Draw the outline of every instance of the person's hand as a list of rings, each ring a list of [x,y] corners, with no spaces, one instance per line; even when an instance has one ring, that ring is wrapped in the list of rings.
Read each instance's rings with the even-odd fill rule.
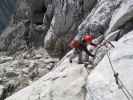
[[[102,47],[104,45],[102,44],[98,44],[97,47],[98,48]]]

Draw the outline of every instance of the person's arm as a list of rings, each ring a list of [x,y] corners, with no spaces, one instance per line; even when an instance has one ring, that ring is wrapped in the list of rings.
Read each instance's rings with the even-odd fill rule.
[[[97,47],[97,44],[91,42],[90,45],[95,46],[93,47]]]
[[[87,54],[88,55],[92,57],[95,57],[95,55],[94,55],[88,51],[87,47],[84,47],[83,49]]]

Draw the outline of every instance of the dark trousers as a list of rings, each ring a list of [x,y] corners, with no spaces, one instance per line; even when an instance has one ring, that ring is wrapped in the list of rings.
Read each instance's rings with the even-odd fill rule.
[[[73,59],[77,56],[78,56],[78,63],[82,62],[82,50],[78,49],[75,49],[73,53],[70,58],[70,61],[71,63]]]
[[[87,47],[85,48],[76,48],[73,53],[74,54],[70,57],[70,61],[71,63],[73,58],[74,59],[77,55],[78,57],[78,63],[83,63],[82,54],[84,50],[87,55],[86,56],[87,61],[89,61],[89,56],[94,57],[94,55],[90,53],[87,49]]]

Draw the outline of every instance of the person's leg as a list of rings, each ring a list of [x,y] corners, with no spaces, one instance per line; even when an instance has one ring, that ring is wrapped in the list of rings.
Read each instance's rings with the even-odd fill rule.
[[[78,64],[83,64],[83,62],[82,55],[83,51],[79,49],[78,52]]]
[[[76,56],[78,54],[76,49],[72,52],[74,53],[70,56],[69,61],[71,64],[72,62],[72,61]]]
[[[85,62],[88,62],[89,60],[89,55],[87,53],[85,56]],[[86,53],[86,52],[85,51],[85,53]]]
[[[89,52],[87,48],[82,49],[85,51],[88,56],[95,57],[95,54],[94,56],[91,52],[90,54],[90,50]]]
[[[96,56],[94,55],[89,51],[86,49],[88,48],[84,49],[84,51],[85,51],[87,55],[85,56],[87,56],[86,60],[88,63],[89,64],[93,64],[93,61],[88,57],[90,56],[94,58]]]

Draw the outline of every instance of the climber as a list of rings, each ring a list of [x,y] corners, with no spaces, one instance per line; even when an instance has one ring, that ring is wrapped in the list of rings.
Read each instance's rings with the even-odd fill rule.
[[[87,46],[89,44],[95,47],[97,47],[97,45],[93,43],[92,44],[92,40],[95,38],[91,35],[85,35],[79,40],[75,40],[75,39],[71,42],[69,46],[72,48],[74,48],[74,51],[72,55],[69,60],[70,62],[71,63],[72,63],[72,59],[76,57],[77,54],[78,56],[78,62],[79,64],[83,64],[82,57],[82,51],[85,51],[87,55],[93,57],[93,58],[96,56],[89,52],[91,51],[88,51]],[[89,62],[89,59],[88,60]]]

